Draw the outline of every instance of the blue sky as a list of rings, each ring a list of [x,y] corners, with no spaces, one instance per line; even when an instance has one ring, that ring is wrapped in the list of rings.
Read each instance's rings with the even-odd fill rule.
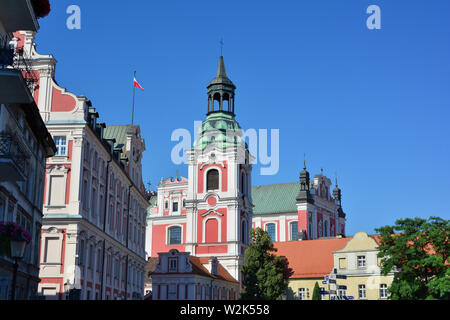
[[[450,0],[403,0],[389,1],[373,0],[255,1],[220,1],[190,0],[157,1],[53,0],[51,14],[40,21],[41,28],[37,38],[37,52],[53,54],[57,60],[56,81],[73,93],[89,97],[107,125],[131,123],[132,79],[134,69],[145,92],[136,92],[136,122],[140,125],[147,147],[143,161],[145,182],[150,180],[154,188],[162,176],[187,175],[187,167],[171,163],[171,151],[176,143],[170,141],[172,131],[178,128],[193,130],[193,122],[203,120],[207,109],[206,85],[214,78],[220,53],[219,41],[223,37],[225,44],[223,51],[228,75],[237,86],[236,101],[237,120],[243,128],[280,129],[280,170],[276,176],[261,176],[258,164],[254,169],[253,184],[258,185],[297,181],[306,152],[309,171],[314,175],[322,169],[333,180],[337,173],[343,193],[343,205],[347,215],[347,233],[353,234],[359,231],[374,233],[375,228],[394,223],[398,218],[439,216],[449,220],[450,214],[446,201],[450,193],[449,147],[450,67]],[[382,30],[368,30],[366,8],[373,3],[381,8]],[[81,30],[66,29],[67,7],[76,3],[81,9]]]

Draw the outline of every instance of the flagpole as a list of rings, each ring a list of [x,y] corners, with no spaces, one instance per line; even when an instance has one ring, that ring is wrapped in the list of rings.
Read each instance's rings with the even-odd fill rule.
[[[135,86],[134,82],[136,77],[136,71],[134,71],[133,86],[133,97],[132,114],[132,123],[130,124],[134,125],[134,114],[135,98]]]

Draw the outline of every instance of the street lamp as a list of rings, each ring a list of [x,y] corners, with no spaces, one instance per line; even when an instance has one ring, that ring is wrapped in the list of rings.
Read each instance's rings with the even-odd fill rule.
[[[19,260],[23,259],[26,245],[27,245],[27,240],[23,239],[11,239],[10,242],[11,253],[11,257],[15,262],[13,267],[13,271],[12,286],[11,300],[15,300],[15,293],[17,276],[18,266],[18,260]]]

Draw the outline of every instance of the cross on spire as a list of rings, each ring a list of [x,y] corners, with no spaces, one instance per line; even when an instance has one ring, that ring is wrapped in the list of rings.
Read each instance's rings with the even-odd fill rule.
[[[223,50],[224,42],[222,37],[220,41],[221,52],[221,56],[223,56]]]

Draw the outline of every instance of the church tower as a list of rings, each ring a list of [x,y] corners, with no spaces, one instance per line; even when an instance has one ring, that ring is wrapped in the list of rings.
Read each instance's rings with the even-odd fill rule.
[[[187,152],[188,158],[188,189],[186,203],[187,216],[186,235],[186,251],[197,257],[217,257],[219,261],[237,281],[241,281],[241,267],[244,261],[244,254],[249,242],[249,230],[252,224],[252,202],[251,191],[252,157],[245,142],[242,138],[242,130],[235,118],[235,91],[236,87],[226,74],[224,60],[222,55],[219,60],[217,75],[207,86],[208,94],[207,115],[199,130],[199,138],[195,141],[192,149]]]

